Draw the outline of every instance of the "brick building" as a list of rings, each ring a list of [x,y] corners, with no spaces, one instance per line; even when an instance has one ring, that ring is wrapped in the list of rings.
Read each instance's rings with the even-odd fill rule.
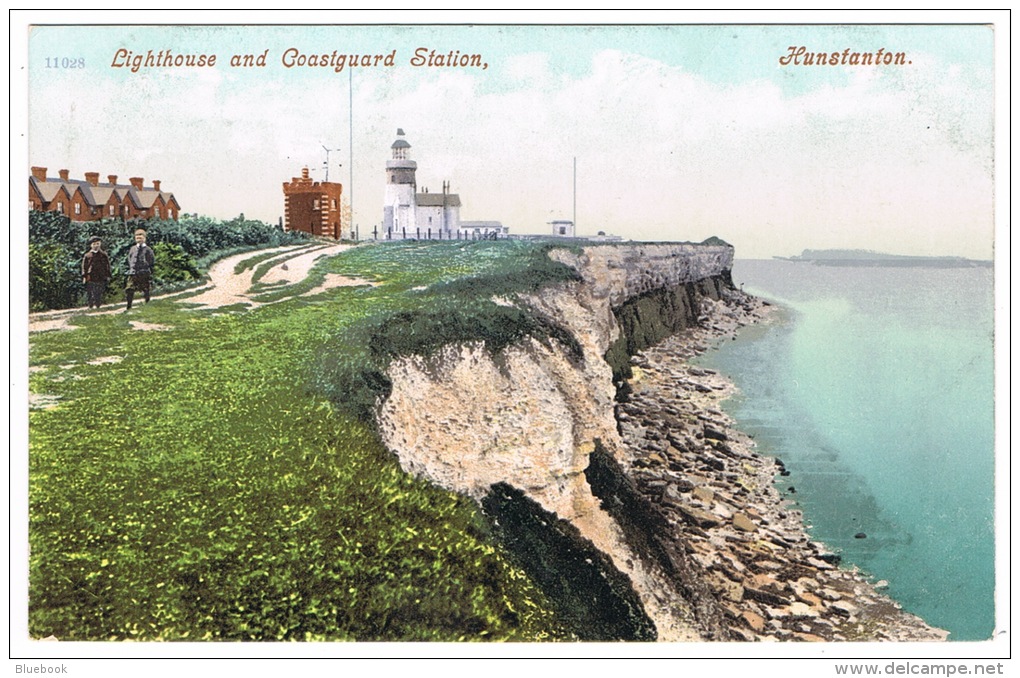
[[[309,176],[309,168],[303,168],[301,177],[295,177],[289,182],[283,182],[283,188],[285,203],[285,213],[284,230],[302,231],[317,236],[341,239],[343,231],[341,194],[343,184],[313,181]]]
[[[128,220],[137,218],[178,219],[180,207],[173,193],[162,190],[160,180],[154,180],[151,187],[145,187],[143,177],[131,177],[128,184],[117,183],[117,175],[108,175],[106,183],[100,183],[98,172],[86,172],[84,180],[70,179],[68,169],[58,170],[59,178],[47,177],[47,167],[32,167],[29,179],[29,209],[60,212],[74,221],[91,221],[106,218],[117,218]]]

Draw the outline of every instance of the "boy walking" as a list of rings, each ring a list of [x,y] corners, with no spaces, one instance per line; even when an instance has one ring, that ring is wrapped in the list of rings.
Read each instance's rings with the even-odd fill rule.
[[[128,252],[128,269],[126,289],[127,310],[131,309],[135,292],[142,290],[146,304],[150,299],[150,286],[154,263],[154,254],[152,248],[146,244],[146,230],[139,228],[134,233],[135,243]]]
[[[102,244],[100,238],[94,236],[88,240],[89,251],[85,253],[82,263],[82,271],[83,281],[86,286],[88,309],[100,308],[107,284],[111,277],[111,270],[109,258],[106,252],[101,249]]]

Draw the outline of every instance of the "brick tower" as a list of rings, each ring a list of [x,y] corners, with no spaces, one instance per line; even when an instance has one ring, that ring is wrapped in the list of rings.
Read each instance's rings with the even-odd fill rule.
[[[340,240],[343,232],[341,199],[342,187],[340,183],[313,181],[309,176],[309,168],[303,168],[301,177],[295,177],[289,182],[282,183],[285,200],[285,215],[284,230],[302,231],[313,235]]]

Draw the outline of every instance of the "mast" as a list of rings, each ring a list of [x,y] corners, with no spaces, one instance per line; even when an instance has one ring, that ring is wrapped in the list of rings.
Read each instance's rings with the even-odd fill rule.
[[[354,210],[353,209],[353,69],[348,69],[349,75],[349,171],[348,194],[348,199],[350,210],[351,221],[353,221]],[[349,227],[354,225],[349,223]]]

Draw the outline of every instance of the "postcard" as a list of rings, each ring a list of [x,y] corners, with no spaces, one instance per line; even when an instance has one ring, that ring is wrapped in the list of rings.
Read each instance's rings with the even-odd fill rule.
[[[12,309],[25,360],[11,414],[28,432],[11,453],[12,493],[13,574],[12,653],[17,672],[83,671],[87,662],[161,658],[604,657],[684,658],[690,662],[778,661],[790,673],[1001,673],[1008,655],[1008,464],[995,391],[1003,312],[994,253],[1009,250],[996,228],[998,46],[1009,39],[995,18],[758,22],[694,22],[666,14],[660,23],[396,20],[392,14],[263,21],[229,13],[208,24],[146,14],[137,23],[27,15],[24,29],[25,151],[12,160],[12,188],[28,181],[28,210],[12,206],[12,264],[29,284],[12,285]]]

